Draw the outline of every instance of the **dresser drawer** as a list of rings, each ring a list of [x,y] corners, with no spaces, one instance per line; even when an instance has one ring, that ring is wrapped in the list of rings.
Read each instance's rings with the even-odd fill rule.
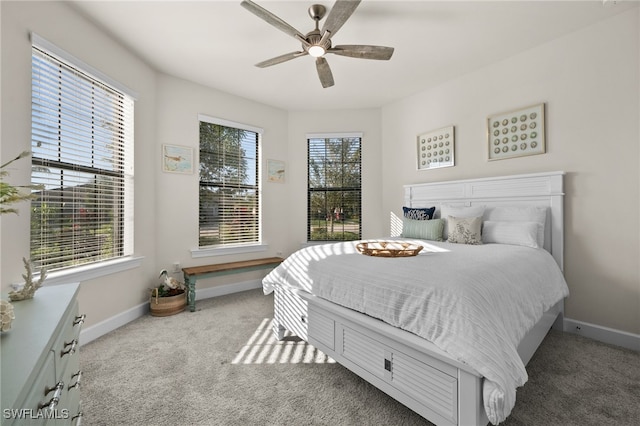
[[[1,424],[6,425],[68,426],[74,424],[72,418],[78,412],[79,398],[79,385],[74,385],[79,375],[74,376],[79,370],[79,347],[77,342],[81,326],[80,322],[74,325],[78,312],[77,296],[80,284],[70,284],[40,288],[32,299],[14,302],[14,310],[16,319],[10,332],[0,335],[2,351],[0,404],[2,413]]]
[[[75,301],[67,315],[61,320],[62,329],[60,334],[53,345],[53,350],[55,353],[55,360],[56,376],[62,380],[62,374],[66,369],[69,361],[79,350],[79,339],[81,323],[76,323],[76,318],[78,318],[78,302]]]
[[[66,370],[63,372],[61,380],[64,382],[64,388],[63,397],[61,401],[61,408],[67,410],[68,416],[67,422],[63,424],[69,425],[69,419],[74,421],[70,424],[75,424],[77,416],[80,414],[80,395],[82,379],[82,373],[80,369],[80,362],[79,353],[75,353],[68,361]]]
[[[37,376],[25,401],[17,409],[22,411],[22,413],[16,413],[12,415],[14,422],[9,424],[18,425],[34,424],[41,425],[49,424],[49,418],[55,417],[58,409],[63,388],[58,389],[55,375],[54,360],[54,356],[53,352],[49,352],[42,367]],[[49,410],[48,406],[54,410]]]

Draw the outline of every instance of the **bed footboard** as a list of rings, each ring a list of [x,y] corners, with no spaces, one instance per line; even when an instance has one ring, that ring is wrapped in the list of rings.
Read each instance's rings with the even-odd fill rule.
[[[277,338],[283,338],[285,329],[299,336],[350,370],[398,401],[437,425],[484,425],[488,423],[482,403],[482,378],[468,367],[454,360],[429,342],[414,335],[390,326],[383,322],[328,302],[303,292],[296,292],[277,287],[274,296],[274,332]]]
[[[482,393],[482,377],[468,366],[457,361],[431,343],[413,334],[391,326],[383,322],[303,292],[294,291],[278,286],[274,292],[274,313],[273,330],[276,337],[282,341],[287,330],[300,337],[376,387],[436,425],[485,425],[489,423],[484,409]],[[562,300],[546,313],[541,320],[528,334],[517,349],[526,365],[556,319],[562,317],[563,305]]]

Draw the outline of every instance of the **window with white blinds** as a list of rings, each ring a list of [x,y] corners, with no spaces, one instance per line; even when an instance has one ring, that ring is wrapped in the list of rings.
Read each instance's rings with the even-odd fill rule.
[[[199,115],[200,149],[199,166],[199,247],[227,246],[259,243],[261,238],[260,217],[259,147],[262,130],[249,126]]]
[[[32,52],[32,165],[31,182],[41,188],[33,191],[31,206],[31,259],[36,266],[52,271],[128,256],[133,253],[133,154],[134,98],[97,78],[77,64],[33,43]]]
[[[308,241],[323,241],[354,240],[361,239],[361,135],[308,135],[308,218],[307,235]]]

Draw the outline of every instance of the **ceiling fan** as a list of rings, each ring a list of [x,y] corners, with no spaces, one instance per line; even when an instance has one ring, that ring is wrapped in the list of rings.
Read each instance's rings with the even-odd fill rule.
[[[389,60],[395,48],[382,46],[362,45],[342,45],[332,46],[331,39],[354,12],[361,0],[337,0],[328,15],[321,30],[319,28],[319,21],[323,19],[326,13],[326,7],[316,4],[309,7],[308,12],[310,16],[315,22],[315,29],[304,35],[280,18],[250,0],[242,0],[241,5],[246,9],[273,26],[295,38],[302,43],[302,50],[288,53],[261,62],[255,65],[262,68],[278,64],[302,56],[309,55],[316,58],[316,67],[321,84],[325,88],[333,86],[334,80],[330,67],[324,55],[328,53],[344,56],[364,59]]]

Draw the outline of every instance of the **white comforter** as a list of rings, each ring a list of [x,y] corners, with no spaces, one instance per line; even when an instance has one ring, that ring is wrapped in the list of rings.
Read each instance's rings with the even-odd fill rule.
[[[543,249],[498,244],[472,245],[415,241],[426,248],[417,256],[408,258],[383,258],[366,256],[356,252],[355,241],[307,247],[293,254],[263,279],[264,294],[270,293],[275,285],[283,285],[301,289],[330,301],[366,314],[427,339],[456,359],[472,367],[485,378],[483,387],[484,405],[489,420],[494,424],[501,422],[509,415],[515,403],[516,388],[528,380],[527,372],[517,352],[517,346],[525,334],[541,317],[543,313],[568,294],[568,288],[561,272],[551,255]]]

